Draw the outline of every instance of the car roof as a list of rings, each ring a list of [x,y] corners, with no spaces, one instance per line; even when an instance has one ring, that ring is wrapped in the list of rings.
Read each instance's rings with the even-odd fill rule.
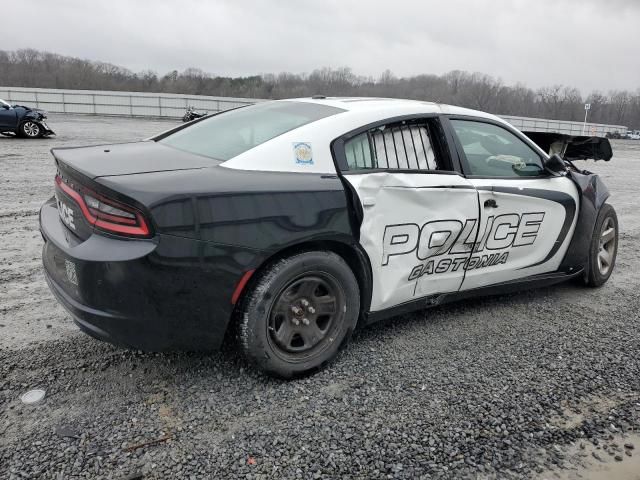
[[[303,98],[285,99],[291,101],[313,103],[335,107],[351,112],[376,111],[383,118],[388,115],[396,115],[405,110],[407,114],[422,113],[428,114],[433,113],[471,116],[489,119],[506,123],[503,119],[488,113],[476,110],[455,106],[433,102],[417,100],[390,98],[364,97],[309,97]]]
[[[332,114],[286,132],[238,155],[221,164],[224,167],[249,170],[335,174],[335,166],[331,150],[331,144],[335,139],[368,125],[398,120],[404,117],[437,114],[459,115],[487,119],[506,124],[504,120],[490,114],[469,109],[425,101],[366,97],[343,97],[282,99],[274,101],[308,103],[341,109]],[[298,162],[292,149],[302,143],[312,154],[312,162],[305,164]]]

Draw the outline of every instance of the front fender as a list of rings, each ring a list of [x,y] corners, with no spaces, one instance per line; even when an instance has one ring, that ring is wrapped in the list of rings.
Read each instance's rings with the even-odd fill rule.
[[[571,271],[582,268],[586,271],[589,264],[589,251],[599,210],[610,196],[609,190],[598,175],[585,171],[581,172],[569,171],[568,176],[577,186],[580,194],[580,209],[574,234],[566,254],[560,266],[560,270]]]
[[[27,110],[22,116],[18,118],[17,127],[26,121],[32,121],[38,123],[38,124],[42,130],[44,135],[55,135],[55,132],[49,128],[45,121],[46,115],[39,111]]]

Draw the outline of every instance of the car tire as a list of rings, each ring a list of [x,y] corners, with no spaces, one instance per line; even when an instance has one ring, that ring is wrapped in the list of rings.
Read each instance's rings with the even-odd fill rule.
[[[28,138],[38,138],[43,135],[44,131],[41,125],[34,121],[28,120],[21,124],[18,130],[21,137]]]
[[[590,247],[589,258],[589,266],[586,278],[586,284],[591,287],[598,287],[604,284],[609,278],[615,266],[615,262],[617,254],[618,240],[618,221],[616,213],[613,207],[608,204],[604,204],[599,211],[596,221]]]
[[[267,374],[286,379],[305,374],[323,367],[335,357],[340,348],[348,339],[355,328],[360,312],[360,295],[357,280],[347,263],[338,255],[327,251],[316,251],[297,254],[273,263],[255,278],[252,287],[244,296],[239,307],[239,319],[238,338],[244,354],[251,363]]]

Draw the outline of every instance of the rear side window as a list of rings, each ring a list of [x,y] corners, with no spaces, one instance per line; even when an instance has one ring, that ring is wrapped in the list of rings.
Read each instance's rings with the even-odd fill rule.
[[[313,103],[286,101],[266,102],[225,112],[198,122],[159,140],[160,143],[192,153],[224,161],[228,160],[284,133],[312,122],[343,112],[343,109]]]
[[[429,132],[429,127],[427,123],[402,123],[379,126],[357,135],[346,141],[344,146],[346,159],[349,170],[385,169],[414,170],[439,170],[439,163],[435,153]]]

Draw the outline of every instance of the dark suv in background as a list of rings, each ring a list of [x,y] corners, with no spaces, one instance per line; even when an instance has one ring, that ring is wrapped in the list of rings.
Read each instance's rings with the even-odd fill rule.
[[[47,117],[46,112],[41,110],[19,105],[11,105],[0,98],[0,134],[7,135],[16,135],[27,138],[36,138],[48,135],[55,134],[48,126],[45,121]]]

